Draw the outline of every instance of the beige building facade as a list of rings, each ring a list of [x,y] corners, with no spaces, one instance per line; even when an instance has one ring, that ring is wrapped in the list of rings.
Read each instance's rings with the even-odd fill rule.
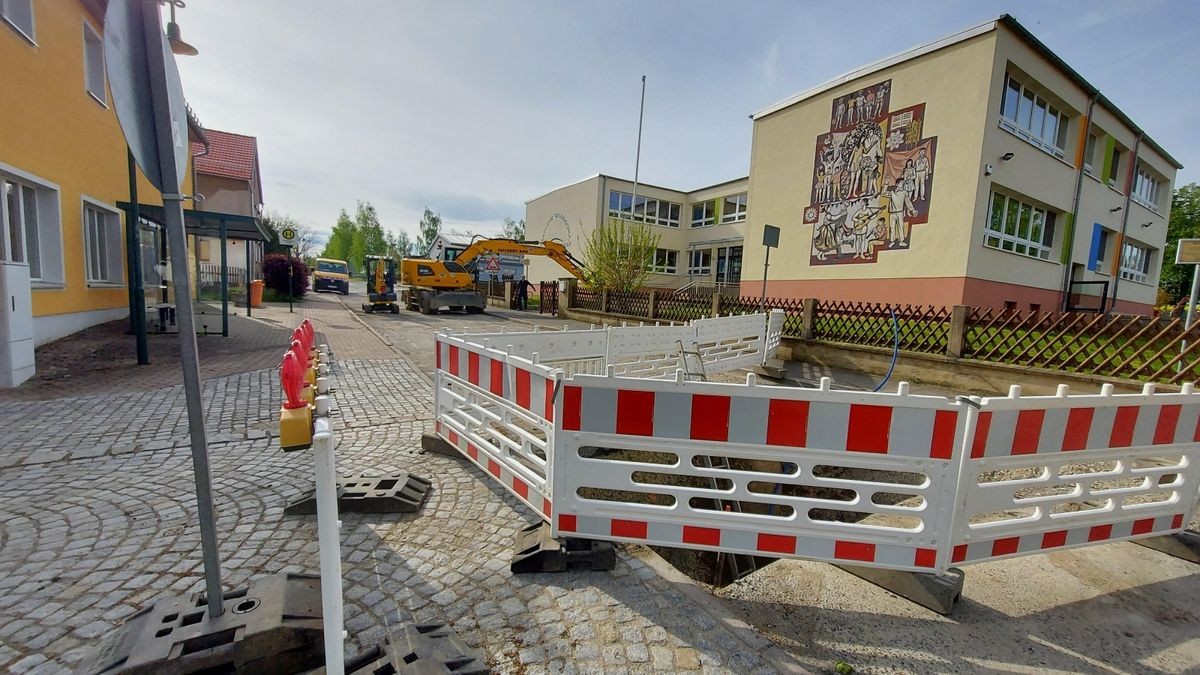
[[[647,224],[660,239],[647,284],[653,287],[674,289],[697,286],[737,288],[742,275],[743,237],[748,210],[748,177],[689,191],[676,190],[605,175],[598,175],[549,192],[526,203],[526,236],[538,240],[558,240],[586,264],[586,242],[599,224],[620,219]],[[549,259],[530,258],[529,279],[536,281],[562,277],[566,272]]]
[[[855,70],[754,113],[749,178],[689,192],[639,185],[638,197],[680,204],[679,225],[612,207],[613,194],[630,192],[630,182],[599,175],[527,202],[527,232],[531,237],[560,238],[579,256],[589,232],[606,217],[629,217],[651,222],[662,235],[662,249],[679,252],[674,267],[656,265],[651,285],[681,288],[697,278],[741,282],[747,295],[757,295],[763,276],[765,224],[781,228],[780,249],[771,255],[766,292],[773,297],[1048,310],[1071,308],[1150,313],[1155,302],[1175,173],[1182,166],[1100,92],[1007,14]],[[693,210],[710,199],[722,205],[712,224],[693,227]],[[726,247],[725,270],[718,273],[717,252]],[[728,251],[737,242],[736,268]],[[729,209],[737,219],[722,224]]]

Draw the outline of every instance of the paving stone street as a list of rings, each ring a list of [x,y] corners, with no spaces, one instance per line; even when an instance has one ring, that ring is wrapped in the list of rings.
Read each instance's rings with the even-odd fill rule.
[[[418,452],[420,435],[432,427],[429,380],[329,296],[315,296],[293,315],[284,307],[265,308],[234,322],[235,332],[275,331],[309,316],[332,349],[339,468],[343,473],[404,470],[433,480],[434,487],[419,514],[343,516],[342,547],[349,654],[383,638],[385,617],[395,610],[407,611],[420,621],[448,621],[468,644],[481,649],[498,672],[773,672],[798,669],[797,662],[688,581],[661,572],[651,552],[622,548],[615,571],[513,576],[508,569],[513,533],[536,517],[467,462]],[[122,378],[122,387],[74,385],[78,395],[42,401],[0,396],[0,609],[0,672],[59,673],[74,670],[103,636],[161,592],[186,593],[202,589],[202,573],[182,388]],[[283,508],[313,484],[310,454],[281,452],[273,437],[279,397],[273,356],[260,355],[257,369],[205,379],[204,390],[224,584],[231,589],[262,573],[318,571],[315,517],[283,516]]]

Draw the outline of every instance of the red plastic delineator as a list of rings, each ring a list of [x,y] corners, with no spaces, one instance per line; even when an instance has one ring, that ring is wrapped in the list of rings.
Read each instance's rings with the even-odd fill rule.
[[[303,347],[303,353],[307,354],[311,348],[311,344],[307,332],[301,327],[297,327],[293,332],[291,337],[293,341],[299,341]]]
[[[280,365],[280,379],[285,398],[283,405],[284,409],[295,409],[307,406],[302,394],[306,367],[293,349],[286,352]],[[294,347],[299,342],[293,342]]]

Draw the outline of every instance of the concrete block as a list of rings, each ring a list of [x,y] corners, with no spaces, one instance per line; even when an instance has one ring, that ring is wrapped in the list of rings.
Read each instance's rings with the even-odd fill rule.
[[[942,615],[949,614],[960,597],[966,574],[959,568],[950,568],[943,576],[927,573],[920,573],[847,565],[835,565],[841,569]]]

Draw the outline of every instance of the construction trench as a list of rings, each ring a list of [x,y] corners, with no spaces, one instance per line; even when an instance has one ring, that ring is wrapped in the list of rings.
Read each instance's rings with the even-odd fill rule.
[[[1015,385],[1006,397],[942,397],[911,394],[905,382],[889,393],[833,390],[826,379],[816,388],[772,386],[748,372],[744,383],[711,382],[713,376],[762,366],[777,350],[783,314],[773,313],[696,320],[684,326],[628,326],[576,331],[543,331],[436,335],[435,397],[437,438],[484,470],[543,519],[542,542],[630,542],[651,546],[687,574],[710,585],[728,583],[782,557],[830,562],[940,613],[950,612],[961,591],[963,574],[957,565],[1124,540],[1153,539],[1181,532],[1197,507],[1200,400],[1190,385],[1177,393],[1115,394],[1107,384],[1098,394],[1071,395],[1063,385],[1054,396],[1024,397]]]

